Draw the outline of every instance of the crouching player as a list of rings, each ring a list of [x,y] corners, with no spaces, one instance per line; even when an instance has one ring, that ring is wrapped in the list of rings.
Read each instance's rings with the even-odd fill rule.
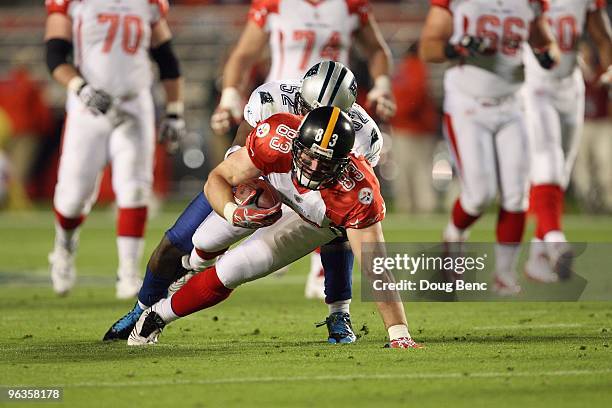
[[[362,243],[380,243],[380,251],[384,240],[381,223],[386,213],[378,182],[371,168],[364,159],[351,154],[355,136],[350,118],[336,107],[319,107],[303,117],[286,113],[277,114],[262,122],[248,136],[246,146],[230,156],[210,173],[204,191],[214,211],[199,228],[193,238],[195,247],[189,258],[189,267],[203,271],[192,278],[173,295],[159,301],[141,315],[128,339],[128,345],[154,344],[165,325],[179,318],[213,306],[226,299],[239,285],[262,277],[306,255],[315,248],[332,240],[342,231],[346,232],[353,253],[361,260]],[[403,306],[395,292],[377,305],[390,337],[389,346],[395,348],[419,348],[409,334]],[[262,209],[248,200],[240,205],[235,203],[232,187],[264,175],[281,195],[285,206],[278,203],[270,208]],[[228,246],[249,235],[240,245],[228,251],[215,263],[214,258],[227,250]],[[373,273],[364,264],[366,276],[371,277]]]
[[[330,61],[323,61],[310,68],[301,80],[272,81],[262,85],[253,92],[244,110],[245,119],[240,125],[231,152],[244,145],[247,135],[262,121],[279,112],[286,112],[304,115],[314,107],[323,106],[335,106],[350,115],[355,133],[355,143],[352,150],[356,156],[363,156],[371,166],[377,166],[383,142],[378,127],[361,106],[355,103],[357,86],[353,73],[341,63]],[[190,276],[181,265],[181,258],[193,250],[192,236],[198,227],[212,211],[205,195],[201,192],[191,202],[164,236],[149,260],[143,284],[133,309],[114,323],[104,336],[104,341],[126,339],[143,311],[167,295],[168,288],[173,291]],[[332,343],[349,343],[355,341],[356,337],[351,327],[349,306],[352,296],[351,289],[353,257],[345,238],[338,238],[321,247],[321,258],[324,266],[326,303],[329,309],[329,315],[326,320],[328,331],[328,341]]]

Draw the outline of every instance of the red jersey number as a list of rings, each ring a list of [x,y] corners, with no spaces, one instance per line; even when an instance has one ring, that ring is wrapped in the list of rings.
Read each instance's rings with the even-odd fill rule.
[[[517,29],[525,29],[525,24],[522,19],[515,17],[506,17],[503,21],[498,17],[494,15],[481,15],[476,22],[476,35],[483,38],[486,42],[488,46],[487,54],[494,54],[501,48],[501,50],[502,54],[511,56],[515,55],[520,47],[523,37],[517,31]],[[499,27],[502,27],[501,47],[500,46],[500,40],[498,32]],[[469,23],[466,18],[466,23]]]
[[[316,32],[312,30],[297,30],[293,32],[293,39],[296,41],[304,41],[304,49],[300,65],[300,70],[305,70],[308,66],[316,41]],[[341,43],[341,37],[339,32],[334,31],[326,41],[319,54],[322,59],[327,59],[335,61],[339,59]]]
[[[126,15],[123,19],[123,25],[122,48],[126,54],[135,54],[139,47],[142,39],[143,29],[142,21],[140,17],[135,15]],[[108,24],[108,29],[104,44],[102,49],[103,53],[109,53],[111,50],[114,43],[121,20],[121,16],[118,14],[98,14],[98,22],[101,24]]]

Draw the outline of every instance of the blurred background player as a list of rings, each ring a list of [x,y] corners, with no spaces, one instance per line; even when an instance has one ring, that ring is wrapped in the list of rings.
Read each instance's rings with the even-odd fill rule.
[[[66,118],[58,178],[54,198],[56,225],[55,247],[49,257],[53,287],[57,294],[64,295],[74,286],[76,275],[74,260],[78,243],[79,227],[96,199],[98,178],[107,163],[112,165],[112,182],[118,208],[117,245],[119,262],[116,294],[119,299],[133,297],[139,290],[141,283],[139,268],[144,242],[143,238],[147,214],[147,203],[151,189],[155,135],[154,107],[151,93],[152,77],[149,53],[157,64],[166,93],[166,113],[159,135],[174,144],[184,131],[182,83],[178,62],[171,47],[171,33],[165,19],[168,8],[167,0],[92,1],[46,0],[48,14],[46,28],[47,65],[54,79],[67,88]]]
[[[352,153],[363,158],[373,167],[379,162],[382,145],[382,140],[379,129],[362,107],[355,103],[357,85],[353,73],[341,63],[330,61],[323,61],[309,68],[303,79],[274,81],[263,84],[253,91],[244,110],[244,118],[239,127],[228,156],[244,145],[248,134],[262,121],[276,113],[285,112],[296,114],[306,114],[316,105],[335,106],[348,114],[355,130],[355,142]],[[181,267],[181,259],[193,250],[192,235],[213,210],[201,191],[183,211],[174,224],[165,234],[150,258],[142,287],[138,296],[138,300],[131,311],[114,323],[104,336],[104,340],[126,339],[142,312],[167,294],[174,292],[193,275]],[[325,302],[328,306],[329,314],[325,321],[328,328],[329,339],[344,343],[355,341],[356,337],[351,327],[350,314],[350,304],[352,296],[352,269],[354,258],[344,238],[338,238],[322,247],[323,260],[325,264],[324,285]]]
[[[393,78],[393,90],[397,106],[397,111],[391,122],[393,139],[391,153],[398,168],[398,176],[392,180],[393,192],[395,200],[395,209],[403,213],[420,213],[431,212],[436,209],[437,200],[436,193],[433,187],[431,173],[439,119],[437,110],[429,89],[429,71],[427,65],[418,57],[418,42],[414,42],[409,47],[397,69]]]
[[[526,78],[525,97],[525,112],[528,123],[530,153],[531,209],[536,218],[536,228],[525,270],[529,277],[546,282],[555,281],[559,278],[568,278],[571,274],[573,253],[562,230],[561,221],[564,203],[564,194],[569,182],[571,171],[579,149],[585,112],[585,85],[578,62],[578,50],[579,40],[585,27],[598,52],[599,59],[604,71],[599,77],[601,85],[609,85],[612,80],[612,35],[609,18],[605,10],[605,0],[576,1],[572,0],[552,0],[547,17],[560,49],[560,60],[558,65],[549,70],[543,69],[529,49],[525,53]]]
[[[528,175],[526,127],[518,92],[524,81],[522,54],[522,44],[528,40],[540,65],[549,70],[557,62],[558,51],[544,15],[549,3],[545,0],[531,1],[500,0],[495,2],[483,0],[433,0],[420,39],[420,56],[428,62],[440,62],[451,60],[461,62],[446,71],[444,81],[444,129],[459,173],[461,188],[460,197],[456,200],[450,220],[442,236],[451,249],[468,238],[468,229],[479,217],[499,192],[500,206],[497,224],[496,264],[494,281],[496,290],[502,294],[514,294],[520,290],[517,280],[516,265],[525,224],[525,189]]]
[[[355,40],[368,62],[369,72],[374,84],[367,96],[366,108],[372,108],[380,120],[388,120],[394,115],[395,109],[390,78],[392,67],[391,54],[371,12],[369,0],[253,0],[246,25],[236,46],[227,60],[223,71],[221,100],[211,119],[211,126],[218,135],[225,134],[233,124],[239,123],[244,105],[242,86],[245,78],[268,44],[271,52],[271,64],[266,81],[301,78],[309,67],[324,59],[339,61],[348,66],[349,51]],[[323,273],[320,255],[316,252],[312,255],[310,272],[305,291],[307,297],[324,298]]]

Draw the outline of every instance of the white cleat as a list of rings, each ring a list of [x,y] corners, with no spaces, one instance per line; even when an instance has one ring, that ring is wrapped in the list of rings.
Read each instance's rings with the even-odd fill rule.
[[[130,299],[136,297],[142,285],[142,280],[139,276],[139,270],[135,267],[124,267],[119,267],[118,274],[118,279],[116,285],[116,295],[117,299]]]
[[[166,324],[160,316],[154,311],[155,305],[154,306],[145,310],[140,317],[129,336],[127,342],[127,346],[142,346],[154,344],[158,342],[158,338]]]
[[[525,265],[524,273],[527,278],[533,281],[541,283],[554,283],[559,281],[559,277],[552,269],[548,258],[544,253],[537,256],[530,256]]]
[[[74,254],[66,250],[67,249],[56,247],[53,252],[49,254],[48,258],[50,265],[51,278],[54,292],[61,296],[66,296],[74,286],[76,281],[76,272]]]
[[[550,264],[554,273],[558,276],[559,280],[566,280],[570,278],[573,273],[573,269],[574,253],[569,243],[565,242],[547,242],[546,247],[550,261]]]
[[[493,289],[496,294],[500,296],[514,296],[518,295],[521,291],[521,287],[515,279],[511,279],[507,277],[498,274],[494,274],[494,282]]]

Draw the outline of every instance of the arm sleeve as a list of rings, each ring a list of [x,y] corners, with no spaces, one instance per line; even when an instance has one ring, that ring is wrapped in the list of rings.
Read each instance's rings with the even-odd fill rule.
[[[174,52],[171,44],[171,40],[168,40],[157,47],[151,50],[151,56],[158,66],[160,75],[160,80],[176,79],[181,76],[179,62]]]
[[[450,0],[431,0],[431,5],[433,6],[437,6],[443,8],[444,8],[450,11]]]
[[[68,15],[68,11],[72,0],[46,0],[45,3],[47,14],[58,13],[65,14],[63,15]]]
[[[266,31],[268,31],[267,26],[267,19],[270,13],[278,12],[278,0],[253,0],[250,8],[248,14],[248,20],[253,22]]]
[[[160,20],[166,17],[169,10],[169,5],[168,0],[148,0],[151,7],[152,17],[151,24],[155,24]]]
[[[358,16],[361,25],[365,25],[369,20],[369,15],[371,10],[371,6],[368,0],[347,0],[347,5],[349,10],[349,14],[354,14]]]

